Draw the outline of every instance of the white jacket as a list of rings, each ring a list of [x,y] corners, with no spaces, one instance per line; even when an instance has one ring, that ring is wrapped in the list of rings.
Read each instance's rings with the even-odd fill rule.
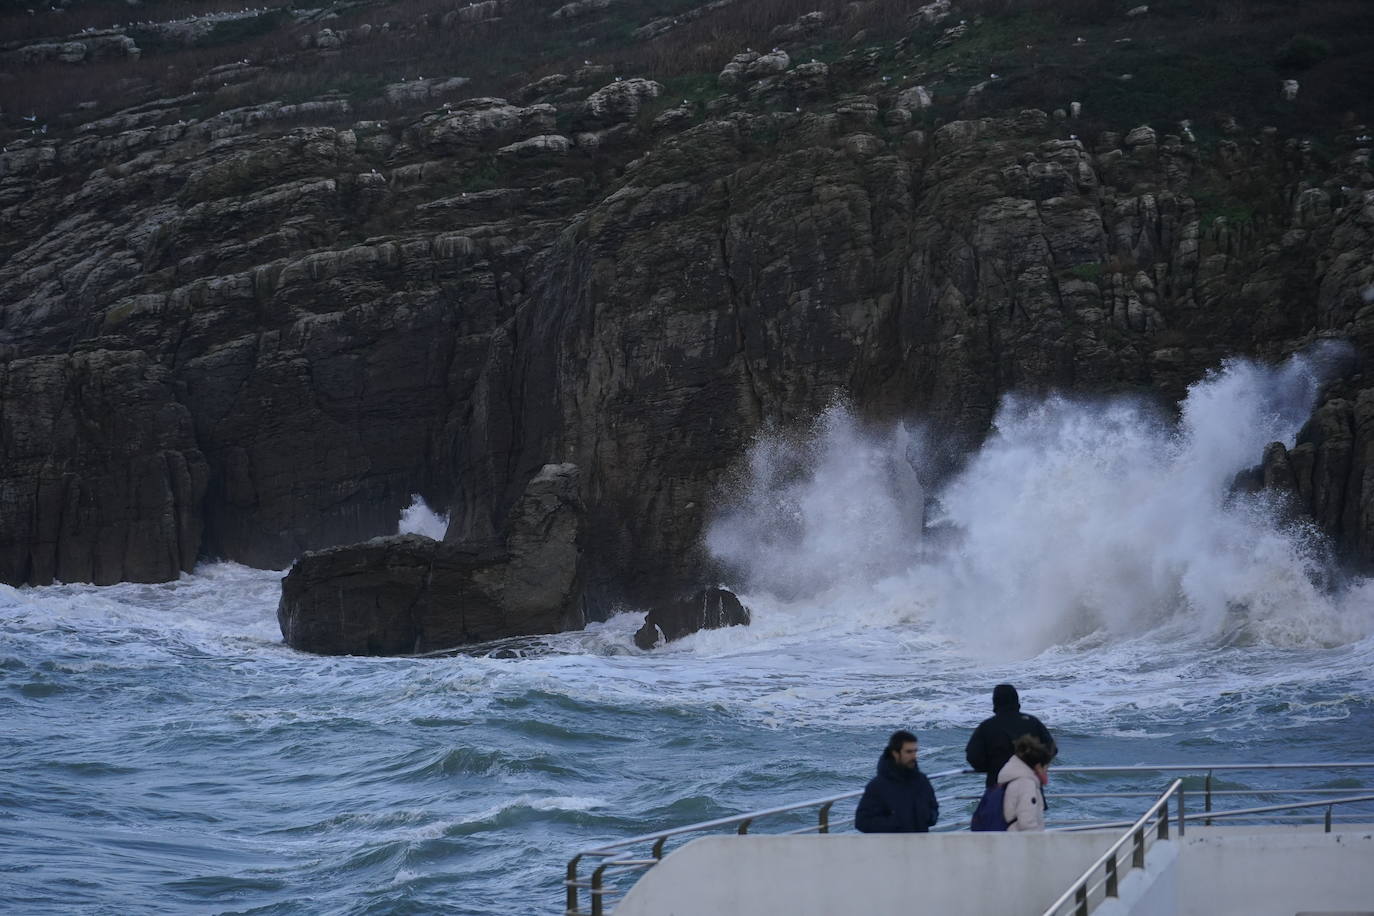
[[[1008,831],[1044,831],[1044,800],[1040,782],[1034,770],[1018,757],[1013,756],[998,774],[997,783],[1006,785],[1003,804],[1003,816],[1010,824]]]

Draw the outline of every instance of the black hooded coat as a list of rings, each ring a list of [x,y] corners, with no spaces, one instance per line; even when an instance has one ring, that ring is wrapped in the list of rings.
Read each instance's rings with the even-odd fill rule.
[[[999,685],[994,691],[994,715],[978,724],[966,747],[966,760],[973,770],[986,773],[986,787],[996,786],[997,775],[1013,755],[1013,745],[1016,739],[1026,734],[1033,735],[1049,749],[1052,759],[1057,753],[1057,746],[1047,727],[1035,716],[1020,712],[1019,695],[1011,685]]]
[[[856,810],[855,826],[862,833],[925,833],[938,821],[939,805],[929,779],[917,768],[907,769],[894,762],[889,754],[884,753],[877,764],[877,774],[866,786]]]

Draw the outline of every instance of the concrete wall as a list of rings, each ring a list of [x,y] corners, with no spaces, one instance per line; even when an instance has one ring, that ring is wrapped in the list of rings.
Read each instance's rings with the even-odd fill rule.
[[[1208,828],[1188,827],[1179,858],[1179,916],[1290,916],[1305,912],[1374,913],[1374,828],[1346,829],[1330,834],[1283,827],[1214,827]],[[1218,906],[1218,901],[1227,901],[1224,908]]]
[[[640,879],[614,910],[614,916],[827,916],[894,911],[905,915],[956,914],[963,916],[1037,916],[1121,835],[1116,830],[1078,833],[779,836],[720,836],[700,838],[676,850]],[[1102,901],[1093,916],[1293,916],[1305,913],[1374,914],[1374,829],[1362,826],[1327,835],[1298,827],[1189,827],[1185,836],[1151,846],[1144,870],[1122,871],[1118,899]]]
[[[829,916],[864,913],[941,914],[988,916],[1042,912],[1120,835],[1113,831],[1066,834],[953,834],[703,837],[677,849],[642,877],[614,910],[615,916]]]

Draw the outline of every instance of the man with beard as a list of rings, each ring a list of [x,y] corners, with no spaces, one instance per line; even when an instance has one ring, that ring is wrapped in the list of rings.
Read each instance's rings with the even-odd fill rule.
[[[893,733],[877,765],[877,774],[867,785],[856,810],[855,826],[861,833],[925,833],[938,821],[939,805],[930,782],[917,766],[918,739],[910,731],[900,730]]]

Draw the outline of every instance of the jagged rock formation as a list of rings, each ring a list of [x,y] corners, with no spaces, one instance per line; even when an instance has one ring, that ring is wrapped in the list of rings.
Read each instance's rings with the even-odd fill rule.
[[[419,535],[392,536],[302,555],[284,579],[278,617],[284,639],[291,647],[322,654],[378,655],[429,652],[509,637],[536,635],[581,628],[584,622],[579,534],[582,511],[577,494],[577,469],[570,465],[549,465],[533,478],[507,520],[504,542],[467,543],[447,540],[441,543]]]
[[[1000,79],[969,96],[953,63],[890,79],[882,68],[904,50],[859,48],[825,62],[801,48],[729,55],[712,66],[730,92],[678,100],[659,83],[592,64],[534,80],[503,98],[484,95],[382,120],[357,114],[357,101],[330,96],[206,111],[204,93],[154,100],[53,133],[10,138],[0,164],[0,581],[168,579],[204,555],[281,568],[304,552],[387,533],[414,492],[452,511],[454,537],[471,544],[495,538],[528,480],[552,457],[581,467],[588,593],[594,606],[656,601],[703,580],[700,535],[715,489],[763,421],[803,421],[843,394],[869,417],[923,414],[957,445],[977,442],[1001,394],[1012,389],[1146,392],[1170,400],[1226,355],[1283,356],[1319,337],[1348,338],[1362,356],[1373,352],[1374,192],[1368,133],[1356,123],[1336,131],[1323,152],[1302,137],[1228,122],[1220,139],[1195,143],[1187,125],[1122,123],[1080,138],[1081,123],[1034,108],[997,108]],[[1325,518],[1367,519],[1369,452],[1352,445],[1344,486],[1311,506]],[[978,36],[978,22],[953,27],[947,3],[921,11],[942,36],[929,54]],[[1361,520],[1330,529],[1374,562]],[[226,92],[261,68],[245,64],[218,72]],[[830,19],[793,23],[806,41]],[[416,564],[415,548],[395,546],[395,563]]]
[[[702,630],[750,624],[751,614],[730,591],[719,588],[708,588],[676,601],[663,603],[650,609],[643,625],[634,635],[634,642],[639,648],[647,650]]]
[[[1311,518],[1331,539],[1356,557],[1374,557],[1374,387],[1358,391],[1352,399],[1335,398],[1322,405],[1299,435],[1295,447],[1290,450],[1275,442],[1265,451],[1260,482],[1263,487],[1287,495],[1300,514]]]

